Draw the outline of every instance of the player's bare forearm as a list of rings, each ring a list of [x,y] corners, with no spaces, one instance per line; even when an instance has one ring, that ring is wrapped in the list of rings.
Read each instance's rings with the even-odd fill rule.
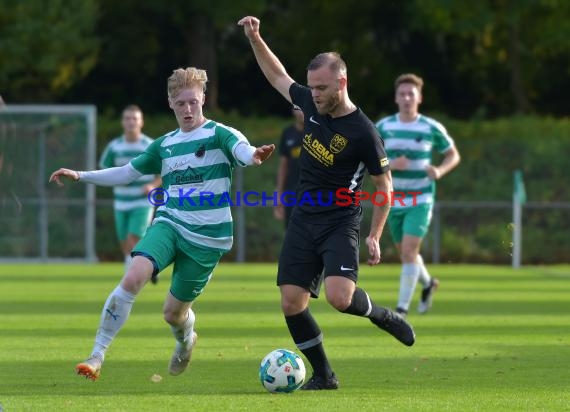
[[[270,49],[261,36],[259,32],[260,20],[252,16],[246,16],[237,23],[244,27],[244,32],[249,41],[259,66],[265,76],[269,82],[287,101],[292,102],[289,93],[289,88],[294,81],[288,74],[285,68],[278,58]]]
[[[441,164],[437,167],[433,166],[428,166],[426,169],[428,175],[431,179],[435,180],[439,179],[448,173],[456,167],[460,162],[460,155],[456,147],[454,145],[445,153],[444,158]]]
[[[288,76],[285,68],[277,57],[270,49],[261,36],[258,36],[254,39],[250,39],[250,44],[260,68],[270,83],[275,87],[277,87],[278,78]]]
[[[389,171],[381,175],[371,176],[377,192],[385,193],[387,201],[383,205],[375,206],[373,208],[372,220],[371,223],[369,237],[376,240],[379,240],[381,236],[391,207],[392,185],[391,173]]]
[[[460,162],[460,155],[456,147],[452,146],[446,153],[442,162],[438,167],[440,171],[442,176],[448,173],[456,167]]]
[[[379,242],[380,237],[383,231],[391,205],[390,200],[387,200],[384,205],[377,206],[373,207],[373,213],[369,236],[366,238],[366,242],[369,252],[368,265],[375,265],[379,263],[381,258],[381,252]],[[382,192],[386,194],[385,199],[391,199],[392,189],[391,173],[388,171],[381,175],[371,176],[372,179],[378,192]]]
[[[160,175],[157,175],[153,181],[152,180],[151,185],[155,188],[162,186],[162,179]]]
[[[153,181],[143,187],[144,193],[148,195],[151,192],[162,185],[162,181],[161,176],[159,176],[159,175],[155,177]]]

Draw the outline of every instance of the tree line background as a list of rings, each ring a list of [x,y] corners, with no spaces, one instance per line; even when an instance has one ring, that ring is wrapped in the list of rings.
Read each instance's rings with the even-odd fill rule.
[[[570,2],[561,0],[485,0],[474,2],[447,0],[360,0],[356,2],[317,0],[219,0],[208,2],[189,0],[151,1],[129,0],[5,0],[0,3],[0,92],[8,103],[95,103],[102,113],[117,113],[125,104],[137,103],[148,113],[167,112],[165,80],[174,68],[192,65],[207,69],[209,75],[208,108],[235,111],[244,115],[288,114],[288,108],[262,77],[237,20],[246,14],[260,16],[262,34],[296,80],[302,83],[306,80],[306,63],[318,52],[332,50],[340,52],[348,63],[351,95],[369,115],[393,110],[393,80],[400,73],[410,71],[417,73],[426,79],[425,107],[458,118],[492,118],[520,113],[560,116],[567,114],[564,90],[570,90]]]

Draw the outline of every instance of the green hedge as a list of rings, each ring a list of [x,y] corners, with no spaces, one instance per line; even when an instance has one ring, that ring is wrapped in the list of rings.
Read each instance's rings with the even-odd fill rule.
[[[532,117],[515,117],[506,119],[461,121],[433,115],[443,123],[454,138],[462,156],[462,162],[458,168],[438,183],[438,201],[512,201],[513,170],[519,169],[523,171],[528,200],[532,202],[569,202],[567,157],[570,152],[570,120]],[[511,258],[511,213],[510,209],[444,209],[442,213],[441,262],[476,262],[509,263]],[[525,209],[523,217],[523,263],[547,263],[569,261],[570,239],[566,233],[570,223],[570,210]],[[282,237],[282,222],[274,221],[271,208],[246,208],[247,242],[247,259],[251,261],[269,261],[277,258]],[[244,118],[232,113],[216,113],[212,118],[241,130],[255,144],[277,142],[282,129],[289,123],[289,119],[277,118]],[[121,259],[114,233],[111,208],[100,207],[97,216],[97,251],[101,260]],[[250,167],[244,170],[245,182],[244,190],[274,191],[278,156],[274,156],[261,168]],[[117,114],[109,113],[98,117],[98,153],[102,150],[108,140],[121,132]],[[155,138],[177,127],[174,117],[169,114],[145,118],[145,133]],[[383,241],[383,258],[387,261],[397,261],[396,252],[386,231]],[[426,239],[424,250],[427,260],[431,258],[430,246],[433,241],[431,232]],[[111,198],[111,190],[98,188],[98,199]],[[368,230],[370,210],[365,210],[363,222],[363,236]],[[224,259],[234,259],[235,248]]]

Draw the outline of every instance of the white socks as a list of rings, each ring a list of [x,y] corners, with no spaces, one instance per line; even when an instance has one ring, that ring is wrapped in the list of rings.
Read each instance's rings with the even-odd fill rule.
[[[192,339],[193,331],[195,320],[195,314],[190,307],[188,310],[188,316],[184,323],[179,326],[175,326],[171,325],[171,329],[174,336],[177,341],[177,350],[181,350],[181,351],[190,349],[192,346]]]
[[[419,266],[419,279],[418,279],[423,288],[427,288],[430,284],[431,280],[431,277],[424,264],[423,258],[419,253],[416,261]]]
[[[109,296],[103,308],[99,328],[96,333],[95,344],[92,352],[92,356],[104,360],[105,353],[112,341],[128,318],[136,296],[118,285]]]
[[[400,283],[399,299],[397,307],[403,309],[407,311],[413,296],[420,272],[420,266],[415,263],[404,263],[402,266],[402,270],[401,274]]]

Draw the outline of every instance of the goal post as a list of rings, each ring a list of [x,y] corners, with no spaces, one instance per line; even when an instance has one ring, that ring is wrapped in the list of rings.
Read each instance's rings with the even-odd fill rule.
[[[51,172],[62,166],[77,170],[91,170],[96,168],[96,107],[92,105],[6,105],[0,108],[0,261],[44,261],[61,260],[96,261],[95,246],[95,187],[91,185],[80,185],[66,184],[63,188],[47,182]]]

